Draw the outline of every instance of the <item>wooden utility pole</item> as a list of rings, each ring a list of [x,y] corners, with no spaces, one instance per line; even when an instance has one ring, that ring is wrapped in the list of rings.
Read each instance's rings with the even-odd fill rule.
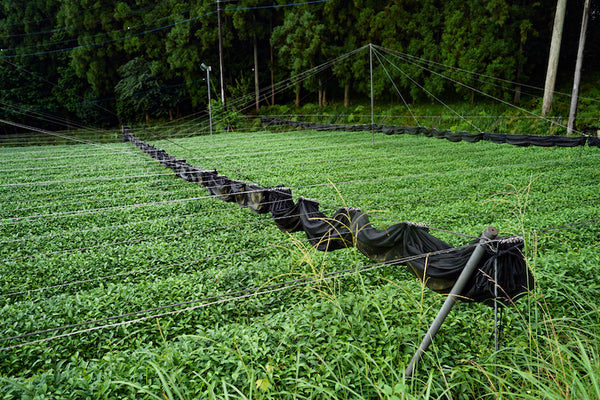
[[[557,71],[561,42],[566,9],[566,0],[558,0],[554,23],[548,65],[543,100],[542,111],[542,115],[546,115],[550,111],[552,103]]]
[[[577,109],[579,92],[579,88],[581,77],[581,73],[586,34],[589,12],[589,0],[586,0],[584,6],[580,35],[577,58],[574,77],[574,81],[571,100],[570,110],[567,133],[572,135],[575,125],[575,121],[577,113]]]
[[[226,109],[226,104],[224,84],[224,74],[223,57],[222,34],[221,19],[221,15],[220,0],[217,0],[217,6],[218,28],[218,38],[219,52],[220,76],[221,94],[222,102],[224,110]]]

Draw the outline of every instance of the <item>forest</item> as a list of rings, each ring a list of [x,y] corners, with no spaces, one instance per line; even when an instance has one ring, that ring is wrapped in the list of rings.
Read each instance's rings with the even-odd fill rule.
[[[52,130],[65,129],[72,123],[101,127],[113,127],[123,123],[176,118],[207,109],[206,73],[201,64],[211,66],[210,79],[213,99],[220,99],[219,64],[219,24],[221,27],[224,89],[225,97],[234,99],[249,93],[253,96],[249,113],[265,106],[311,102],[319,106],[336,103],[346,106],[367,101],[370,92],[368,56],[346,58],[283,91],[269,92],[269,87],[372,43],[431,64],[435,64],[476,73],[468,79],[490,76],[510,83],[500,87],[490,82],[482,87],[486,92],[515,103],[519,102],[520,86],[543,86],[557,1],[494,0],[483,2],[476,0],[356,0],[348,2],[339,0],[295,1],[291,0],[163,1],[136,0],[120,1],[96,0],[3,0],[0,6],[0,118],[30,124]],[[403,70],[390,72],[403,96],[412,103],[430,100],[432,96],[474,102],[473,94],[417,65],[409,64]],[[559,65],[559,83],[568,88],[572,81],[584,0],[568,0]],[[596,80],[600,71],[600,4],[592,0],[584,61],[584,76]],[[374,95],[378,102],[400,102],[384,71],[377,71],[374,80]],[[413,85],[413,81],[419,82],[426,90]],[[10,132],[15,128],[5,127],[3,132]]]
[[[600,251],[600,168],[600,0],[591,0],[579,106],[577,133],[571,136],[564,125],[574,79],[584,0],[568,0],[552,111],[539,117],[558,0],[193,0],[1,0],[0,13],[0,399],[120,399],[343,400],[600,399]],[[436,337],[427,350],[418,344]]]

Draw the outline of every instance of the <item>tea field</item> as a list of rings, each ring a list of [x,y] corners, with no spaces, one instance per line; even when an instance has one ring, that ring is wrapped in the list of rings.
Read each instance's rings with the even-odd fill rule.
[[[279,231],[268,214],[259,214],[213,197],[199,185],[186,182],[129,143],[91,143],[0,147],[0,397],[4,399],[393,399],[600,398],[600,250],[600,154],[597,148],[517,147],[486,142],[456,143],[418,136],[376,134],[373,146],[370,132],[240,132],[171,139],[133,130],[134,135],[193,165],[261,186],[286,185],[297,196],[319,200],[321,211],[328,215],[343,206],[363,209],[380,228],[405,220],[429,224],[432,234],[457,247],[468,243],[488,226],[495,226],[503,236],[524,236],[526,260],[538,283],[534,291],[503,310],[498,352],[494,351],[494,309],[486,305],[458,302],[411,379],[403,371],[445,298],[423,287],[404,267],[374,265],[354,248],[321,254],[309,246],[303,233],[286,234]]]

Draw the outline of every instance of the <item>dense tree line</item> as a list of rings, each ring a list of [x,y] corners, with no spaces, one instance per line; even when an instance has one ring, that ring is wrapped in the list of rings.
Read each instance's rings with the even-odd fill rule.
[[[387,75],[391,76],[409,101],[420,101],[432,96],[471,98],[472,93],[431,71],[432,65],[445,65],[528,85],[540,85],[544,78],[556,1],[552,0],[390,0],[316,1],[270,0],[228,0],[224,1],[140,0],[117,1],[101,0],[3,0],[0,6],[0,99],[2,118],[23,121],[38,118],[38,125],[64,127],[64,121],[74,121],[88,125],[113,125],[121,121],[138,121],[147,118],[173,118],[207,108],[205,75],[201,63],[212,66],[212,87],[218,89],[218,6],[221,10],[225,89],[228,97],[235,98],[284,80],[371,43],[423,60],[396,70],[375,69],[375,93],[381,101],[396,100],[398,96]],[[363,56],[351,57],[296,83],[288,91],[261,93],[254,98],[257,105],[310,102],[324,104],[328,102],[349,103],[367,98],[370,89],[368,77],[369,59],[366,51]],[[574,67],[583,0],[570,0],[559,68],[567,78]],[[586,72],[600,71],[600,5],[593,0],[585,62]],[[484,79],[483,89],[497,96],[518,101],[518,85],[497,85]],[[482,80],[481,75],[470,75],[472,80]],[[414,85],[413,80],[424,86],[425,91]]]

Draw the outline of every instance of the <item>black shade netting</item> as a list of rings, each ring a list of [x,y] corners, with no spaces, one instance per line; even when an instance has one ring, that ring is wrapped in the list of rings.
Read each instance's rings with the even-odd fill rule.
[[[304,231],[309,242],[320,251],[330,251],[350,247],[354,247],[354,237],[351,231],[351,218],[349,210],[341,208],[331,218],[319,211],[319,204],[317,201],[303,198],[298,198],[298,210]]]
[[[352,229],[355,234],[356,247],[366,256],[373,261],[390,263],[412,257],[413,259],[404,263],[414,275],[420,279],[430,289],[440,293],[449,293],[474,251],[479,239],[466,246],[456,248],[430,234],[428,228],[418,224],[402,222],[380,230],[371,226],[368,215],[358,212],[353,215]],[[525,263],[522,251],[523,242],[519,240],[500,238],[485,246],[485,253],[461,294],[465,300],[481,302],[494,298],[494,266],[498,267],[498,300],[507,303],[522,293],[533,288],[534,284],[533,278]]]
[[[281,231],[290,233],[304,230],[303,229],[299,213],[299,207],[293,200],[291,189],[280,186],[272,189],[269,193],[270,209],[274,222]]]
[[[416,127],[402,126],[368,125],[317,124],[315,123],[284,120],[273,118],[262,118],[261,122],[265,124],[278,125],[286,125],[322,131],[326,130],[343,131],[365,131],[372,130],[383,133],[387,135],[400,134],[422,134],[428,137],[432,137],[440,139],[446,139],[452,142],[466,141],[469,142],[477,142],[482,140],[500,144],[507,144],[525,147],[530,146],[553,147],[568,147],[583,146],[587,143],[591,146],[600,147],[600,140],[591,136],[580,135],[575,137],[571,136],[549,135],[545,136],[506,134],[500,134],[487,132],[483,132],[472,134],[465,132],[452,132],[448,130],[440,131],[420,126]]]
[[[266,188],[233,180],[214,171],[207,171],[170,156],[165,151],[146,144],[124,129],[124,141],[129,141],[184,179],[191,182],[197,182],[208,189],[209,193],[224,201],[234,202],[243,207],[247,207],[258,213],[270,212],[275,223],[281,231],[290,233],[303,231],[310,243],[320,251],[329,251],[356,246],[359,251],[374,262],[391,264],[402,263],[432,290],[448,294],[473,253],[479,239],[465,246],[455,248],[429,233],[429,228],[422,225],[407,222],[395,224],[384,229],[376,229],[371,225],[368,215],[357,209],[339,208],[331,218],[319,211],[319,202],[301,197],[294,203],[291,189],[281,186]],[[486,253],[477,264],[475,271],[461,294],[463,300],[485,302],[497,296],[499,301],[508,303],[534,286],[534,279],[527,267],[522,253],[523,241],[519,238],[500,238],[483,244]],[[428,130],[421,127],[385,127],[388,134],[400,133],[423,134],[455,141],[462,140],[475,141],[483,139],[505,143],[509,141],[507,135],[454,133],[447,131]],[[572,145],[576,140],[560,142],[563,138],[551,145]],[[529,140],[529,138],[515,137],[509,140]],[[599,145],[594,141],[590,141],[588,145]],[[274,120],[276,124],[285,122]],[[526,144],[513,142],[518,145]]]

